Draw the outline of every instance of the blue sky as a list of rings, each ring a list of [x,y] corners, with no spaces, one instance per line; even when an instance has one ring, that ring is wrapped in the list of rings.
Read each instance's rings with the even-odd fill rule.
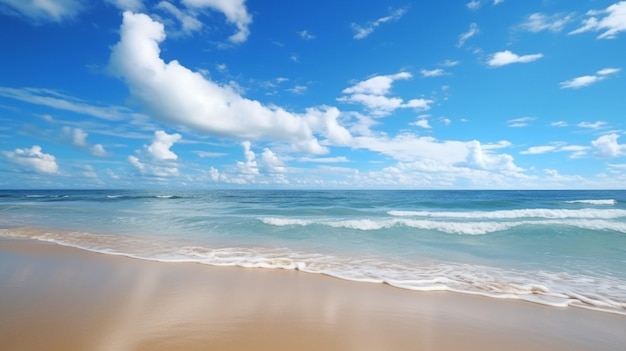
[[[345,1],[145,0],[0,0],[0,188],[407,188],[424,189],[625,188],[626,179],[626,1],[486,0],[445,1]]]

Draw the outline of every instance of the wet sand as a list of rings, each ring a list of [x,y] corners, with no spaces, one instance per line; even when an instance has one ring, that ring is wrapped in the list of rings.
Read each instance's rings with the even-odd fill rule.
[[[296,271],[218,267],[188,263],[163,263],[95,253],[48,243],[22,240],[0,240],[0,350],[351,350],[622,350],[626,342],[626,316],[572,308],[553,308],[530,303],[443,292],[414,292],[383,285],[350,282]]]

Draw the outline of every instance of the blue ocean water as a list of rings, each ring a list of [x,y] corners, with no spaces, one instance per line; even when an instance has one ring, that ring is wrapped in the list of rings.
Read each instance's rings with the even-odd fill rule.
[[[37,239],[104,253],[124,255],[144,259],[172,262],[190,261],[215,265],[293,269],[351,280],[385,284],[418,291],[445,290],[501,298],[520,299],[549,305],[582,307],[626,315],[626,191],[343,191],[247,190],[168,191],[125,190],[0,190],[0,237]]]

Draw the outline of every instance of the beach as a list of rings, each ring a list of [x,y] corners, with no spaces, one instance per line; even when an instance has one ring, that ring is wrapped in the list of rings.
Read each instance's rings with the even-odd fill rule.
[[[557,308],[507,299],[498,299],[447,292],[414,292],[385,285],[353,282],[293,270],[227,267],[217,267],[195,263],[165,263],[97,253],[39,241],[2,239],[0,243],[0,348],[8,350],[350,350],[504,350],[620,350],[626,342],[623,332],[626,319],[623,315],[572,308]]]

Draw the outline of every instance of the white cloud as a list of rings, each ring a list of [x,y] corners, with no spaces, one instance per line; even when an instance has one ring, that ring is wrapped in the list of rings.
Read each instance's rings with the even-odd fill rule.
[[[457,65],[461,62],[457,60],[446,59],[446,60],[440,63],[441,66],[448,67],[452,67]]]
[[[572,152],[571,153],[569,157],[572,158],[581,158],[587,156],[587,150],[589,150],[589,147],[585,146],[573,145],[567,145],[562,147],[557,151],[570,152]]]
[[[431,127],[427,118],[421,118],[416,121],[410,124],[413,125],[426,129],[430,129],[433,127]]]
[[[582,128],[597,129],[601,128],[607,125],[607,123],[603,121],[589,122],[584,121],[577,124],[577,126]]]
[[[179,168],[175,161],[179,158],[174,152],[170,150],[174,143],[181,139],[180,134],[168,134],[163,131],[155,131],[154,138],[150,145],[144,145],[144,151],[135,151],[139,157],[132,155],[128,156],[128,161],[139,170],[141,174],[151,176],[162,178],[169,177],[174,177],[179,175]]]
[[[570,22],[574,17],[570,14],[565,15],[561,14],[557,14],[549,16],[541,13],[534,13],[529,15],[525,22],[524,22],[519,26],[524,30],[536,33],[542,31],[546,30],[554,32],[558,32],[562,31],[566,24]]]
[[[431,70],[423,69],[419,72],[421,73],[423,77],[435,77],[444,75],[448,75],[449,73],[444,70],[440,68],[439,68]]]
[[[61,137],[61,141],[72,145],[82,150],[86,151],[95,156],[101,157],[108,156],[109,154],[100,143],[92,146],[91,147],[87,141],[88,133],[80,128],[74,128],[66,126],[62,128]]]
[[[314,132],[309,124],[314,116],[325,116],[324,111],[317,114],[312,114],[318,109],[309,109],[305,115],[294,114],[276,106],[265,106],[258,101],[244,98],[230,85],[220,85],[185,67],[175,60],[166,63],[160,57],[159,43],[165,39],[163,24],[154,21],[146,15],[125,12],[121,29],[121,39],[113,49],[110,60],[111,69],[126,82],[132,95],[149,111],[154,118],[176,125],[183,125],[211,135],[244,139],[269,139],[290,143],[292,150],[311,153],[324,153],[328,150],[319,144]]]
[[[139,158],[133,155],[128,156],[128,161],[139,170],[141,174],[151,176],[162,178],[171,177],[175,177],[179,175],[179,171],[178,167],[174,164],[160,163],[162,164],[152,163],[148,163],[139,159]]]
[[[91,147],[91,154],[95,156],[103,157],[104,156],[108,156],[109,154],[104,148],[102,144],[96,144]]]
[[[199,30],[202,28],[203,23],[193,16],[184,12],[173,5],[169,2],[165,1],[162,1],[157,4],[156,8],[165,10],[174,17],[181,22],[182,33],[188,33]]]
[[[284,164],[274,152],[267,148],[265,148],[261,156],[262,162],[264,167],[268,173],[283,173],[287,170]]]
[[[411,74],[407,72],[400,72],[400,73],[389,75],[376,76],[360,82],[353,86],[345,89],[343,91],[344,94],[354,94],[359,93],[377,95],[383,95],[388,94],[390,90],[393,83],[397,80],[406,80],[412,78]]]
[[[13,151],[3,151],[3,153],[10,162],[23,166],[39,173],[52,174],[58,173],[58,167],[55,156],[48,154],[42,152],[42,148],[37,145],[33,145],[30,149],[26,148],[22,149],[17,148]]]
[[[530,117],[522,117],[520,118],[512,119],[507,121],[507,125],[510,127],[518,128],[520,127],[524,127],[528,126],[529,122],[533,121],[536,118]]]
[[[317,158],[303,157],[298,160],[300,162],[324,163],[341,163],[348,162],[348,159],[344,156],[338,156],[336,157],[319,157]]]
[[[195,153],[198,157],[203,158],[214,158],[223,157],[228,155],[227,153],[217,152],[212,152],[197,150],[196,150],[192,152]]]
[[[155,159],[160,160],[175,160],[179,157],[175,153],[170,150],[174,143],[181,139],[181,135],[176,133],[172,134],[168,134],[163,131],[156,131],[154,139],[151,145],[147,146],[146,149]]]
[[[87,144],[86,139],[88,134],[79,128],[72,128],[67,126],[62,129],[63,138],[69,142],[73,145],[79,147],[85,147]]]
[[[476,0],[472,0],[466,4],[466,7],[471,10],[475,10],[479,9],[482,5],[482,1]]]
[[[586,14],[590,17],[583,21],[583,25],[579,28],[569,33],[571,35],[592,31],[596,32],[605,31],[596,37],[599,39],[612,39],[617,38],[618,33],[626,31],[626,1],[621,1],[607,7],[605,10],[592,10]]]
[[[557,127],[565,127],[569,125],[566,121],[555,121],[550,123],[550,126]]]
[[[142,0],[107,0],[105,1],[115,6],[119,9],[124,11],[128,10],[137,12],[143,9],[143,4]]]
[[[316,36],[308,32],[308,30],[303,30],[298,32],[298,33],[300,36],[300,37],[306,40],[311,40],[316,38]]]
[[[240,161],[237,162],[237,166],[241,174],[244,178],[249,181],[253,179],[255,175],[259,174],[259,169],[257,164],[256,159],[255,153],[251,149],[251,144],[248,140],[241,143],[244,149],[244,156],[245,160],[244,162]]]
[[[576,89],[588,86],[598,82],[607,78],[612,75],[617,73],[622,69],[614,68],[605,68],[597,71],[595,75],[587,75],[574,78],[560,83],[561,89]]]
[[[55,22],[61,22],[65,20],[74,18],[84,7],[81,0],[40,0],[36,1],[24,0],[0,0],[0,11],[7,13],[24,17],[29,20],[36,23]]]
[[[498,67],[515,63],[528,63],[539,59],[543,57],[542,53],[525,55],[520,56],[508,50],[503,51],[495,53],[491,56],[491,59],[487,62],[489,66]]]
[[[303,93],[307,91],[308,87],[303,85],[297,85],[292,88],[287,89],[287,91],[291,92],[297,95],[303,94]]]
[[[479,141],[474,140],[466,144],[467,150],[467,156],[464,162],[459,163],[458,166],[467,167],[475,169],[499,173],[501,172],[508,173],[516,173],[524,170],[514,165],[513,157],[507,154],[495,154],[491,152],[489,148],[483,147]]]
[[[596,149],[596,156],[605,158],[612,157],[626,156],[626,144],[619,144],[617,141],[620,135],[613,133],[612,134],[604,135],[598,138],[592,142],[592,146]]]
[[[245,41],[250,34],[248,26],[252,23],[252,16],[249,14],[245,5],[245,0],[181,0],[182,3],[189,8],[198,9],[210,8],[223,13],[228,21],[236,26],[238,30],[238,32],[230,36],[229,40],[234,43],[240,43]]]
[[[351,25],[355,33],[354,39],[361,39],[365,38],[371,34],[377,27],[384,23],[395,21],[399,20],[406,12],[406,9],[398,9],[393,11],[390,15],[378,19],[363,26],[353,23]]]
[[[549,146],[535,146],[531,147],[524,151],[521,151],[520,154],[527,154],[531,155],[547,153],[548,152],[555,151],[557,148],[555,146],[551,146],[547,145]]]
[[[468,32],[462,33],[459,37],[458,44],[457,42],[457,47],[462,47],[468,39],[474,36],[479,33],[479,29],[477,24],[475,23],[471,23]]]
[[[337,101],[361,104],[375,116],[385,116],[400,108],[412,108],[418,110],[428,110],[433,100],[423,99],[412,99],[406,102],[402,98],[385,96],[390,93],[392,84],[398,80],[406,80],[412,78],[411,74],[407,72],[401,72],[396,74],[376,76],[360,82],[342,91],[343,94],[348,94],[337,99]]]
[[[96,106],[89,104],[82,100],[62,94],[50,89],[28,88],[18,89],[6,87],[0,87],[0,95],[9,98],[30,103],[51,107],[57,109],[73,112],[107,120],[120,120],[128,117],[132,112],[127,108],[116,106]]]

